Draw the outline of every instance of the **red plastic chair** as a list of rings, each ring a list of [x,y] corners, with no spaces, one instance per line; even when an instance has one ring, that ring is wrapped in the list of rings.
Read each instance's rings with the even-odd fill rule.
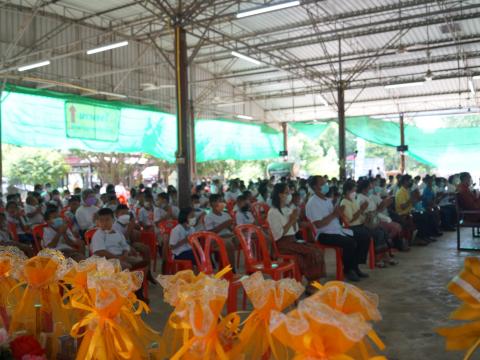
[[[302,274],[299,266],[294,255],[281,254],[274,239],[273,234],[269,225],[267,221],[268,230],[268,234],[271,240],[272,245],[275,258],[277,259],[281,259],[285,262],[291,262],[295,264],[295,279],[300,282],[302,278]]]
[[[172,230],[177,224],[178,226],[178,221],[170,219],[168,220],[161,221],[158,225],[159,230],[162,237],[162,242],[163,258],[164,260],[162,268],[162,274],[174,274],[179,271],[193,268],[191,261],[187,260],[179,260],[175,259],[171,251],[169,243],[169,237]]]
[[[94,255],[93,254],[90,246],[91,244],[92,239],[97,229],[95,228],[94,228],[86,231],[84,236],[86,245],[88,247],[90,256]]]
[[[240,225],[235,228],[234,231],[241,245],[245,260],[246,272],[249,274],[259,271],[270,276],[273,280],[278,280],[284,277],[288,276],[293,278],[297,278],[296,269],[296,263],[289,261],[287,262],[282,259],[279,261],[272,261],[264,234],[261,228],[255,225]],[[252,246],[252,241],[255,241],[257,245],[257,254],[254,254]]]
[[[157,250],[158,246],[156,237],[154,232],[152,231],[141,231],[140,236],[140,242],[148,246],[152,257],[153,263],[153,269],[156,273],[157,263],[157,255],[158,251]]]
[[[320,249],[324,251],[331,249],[335,251],[336,265],[336,280],[340,281],[344,281],[343,260],[343,251],[341,247],[334,246],[330,245],[326,245],[322,244],[315,240],[315,245]],[[302,230],[307,233],[306,238],[308,238],[308,232],[310,232],[313,239],[316,239],[316,230],[313,224],[309,222],[307,227]]]
[[[64,207],[62,210],[61,208],[60,215],[63,218],[67,217],[65,215],[65,213],[71,209],[69,208],[71,207],[68,206]]]
[[[219,266],[220,270],[231,264],[229,263],[225,245],[223,239],[215,233],[206,231],[195,233],[189,236],[188,239],[193,251],[199,271],[203,272],[206,274],[214,274],[214,268],[211,259],[213,248],[212,243],[216,243],[215,253],[219,253]],[[238,308],[237,303],[237,295],[239,290],[243,290],[243,311],[246,307],[246,295],[240,280],[242,276],[228,271],[223,277],[229,281],[229,287],[227,303],[227,313],[236,312]]]
[[[18,235],[16,227],[16,224],[11,222],[8,222],[8,231],[9,231],[11,235],[13,240],[15,241],[19,241]]]
[[[32,231],[33,239],[34,237],[35,249],[36,253],[37,253],[43,248],[42,246],[42,242],[44,230],[48,225],[49,224],[41,224],[33,226]]]
[[[268,212],[270,208],[266,203],[261,203],[257,202],[251,205],[251,207],[252,213],[256,221],[259,226],[265,228],[269,225],[267,225],[267,220]]]
[[[233,210],[236,204],[236,201],[234,200],[228,200],[226,204],[226,208],[229,213],[233,212]]]

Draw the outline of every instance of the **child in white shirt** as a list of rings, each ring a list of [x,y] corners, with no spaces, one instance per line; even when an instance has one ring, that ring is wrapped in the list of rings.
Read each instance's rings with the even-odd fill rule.
[[[92,238],[91,249],[94,254],[109,259],[119,259],[123,269],[137,269],[148,265],[139,255],[127,242],[123,234],[113,229],[114,217],[113,211],[108,208],[103,208],[98,211],[97,218],[97,223],[99,227]]]
[[[80,239],[76,238],[68,228],[68,226],[60,216],[57,208],[52,206],[45,212],[45,218],[48,225],[43,231],[42,248],[50,248],[59,250],[66,256],[78,261],[85,259],[85,248],[83,243]]]

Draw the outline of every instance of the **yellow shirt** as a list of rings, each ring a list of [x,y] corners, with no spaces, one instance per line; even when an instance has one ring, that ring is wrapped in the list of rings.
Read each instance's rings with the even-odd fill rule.
[[[401,205],[406,204],[410,199],[410,194],[409,190],[408,190],[403,187],[401,187],[398,191],[395,197],[395,205],[396,211],[398,215],[409,215],[412,209],[412,205],[409,205],[406,209],[402,209]]]
[[[344,211],[343,212],[345,216],[346,221],[347,221],[349,226],[363,225],[364,221],[364,215],[362,214],[354,221],[352,222],[353,217],[355,213],[359,211],[359,206],[357,202],[356,201],[352,201],[348,199],[343,199],[340,205],[344,207]]]

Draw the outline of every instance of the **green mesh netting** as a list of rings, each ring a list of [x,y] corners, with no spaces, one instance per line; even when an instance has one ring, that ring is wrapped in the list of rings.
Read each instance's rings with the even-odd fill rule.
[[[79,96],[19,87],[2,92],[1,103],[2,141],[9,144],[25,146],[64,149],[76,149],[100,152],[119,152],[126,153],[143,152],[174,163],[177,146],[177,136],[176,119],[174,115],[160,112],[148,107],[137,106],[116,102],[110,102],[87,99]],[[283,147],[282,134],[265,125],[259,125],[223,120],[195,120],[197,162],[222,159],[249,160],[276,158]]]
[[[417,160],[426,164],[449,171],[464,171],[465,169],[474,170],[480,167],[478,160],[478,155],[480,151],[480,127],[467,127],[421,128],[405,125],[405,144],[409,146],[408,155]],[[354,135],[379,145],[396,146],[400,145],[400,132],[398,123],[367,117],[353,117],[346,119],[346,129]],[[473,120],[478,119],[480,123],[480,114],[449,115],[426,118],[426,122],[442,124],[448,123],[452,126],[465,123],[466,116]]]
[[[289,127],[302,134],[312,139],[316,139],[317,138],[328,128],[329,124],[329,123],[324,122],[326,123],[309,124],[303,123],[289,123]]]
[[[177,135],[175,115],[160,112],[151,107],[95,100],[68,94],[8,85],[1,98],[1,117],[2,142],[16,145],[62,149],[77,149],[101,152],[143,152],[174,163],[177,144]],[[405,141],[409,148],[408,155],[424,163],[452,171],[480,168],[477,158],[480,148],[480,127],[450,127],[456,124],[480,123],[480,114],[447,115],[440,119],[429,119],[450,126],[441,128],[419,128],[412,126],[405,126]],[[265,125],[250,124],[226,120],[199,119],[195,121],[196,158],[198,162],[227,159],[238,160],[252,160],[276,158],[283,147],[282,134]],[[398,123],[369,117],[351,117],[346,119],[346,129],[354,135],[376,144],[394,147],[400,145],[400,132]],[[311,138],[318,138],[329,125],[328,123],[309,124],[301,123],[290,123],[291,128]]]

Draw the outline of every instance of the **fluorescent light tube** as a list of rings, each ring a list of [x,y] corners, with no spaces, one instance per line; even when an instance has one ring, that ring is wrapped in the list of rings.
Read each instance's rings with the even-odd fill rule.
[[[236,115],[237,118],[247,120],[253,120],[253,117],[245,115]]]
[[[101,52],[110,50],[128,45],[128,41],[124,41],[116,43],[115,43],[88,50],[87,49],[87,54],[89,55]]]
[[[238,102],[222,103],[216,104],[217,107],[227,107],[232,106],[241,105],[245,103],[244,101],[238,101]]]
[[[232,51],[231,54],[232,55],[234,56],[242,59],[248,61],[257,65],[260,65],[261,63],[261,62],[248,56],[242,54],[235,51]]]
[[[103,92],[98,92],[98,94],[99,94],[112,97],[123,98],[123,99],[128,97],[127,96],[122,94],[112,93],[108,92],[105,92],[101,91]]]
[[[480,79],[480,75],[475,75],[477,76],[473,76],[472,79],[475,80],[479,80]]]
[[[251,10],[244,11],[237,13],[236,17],[238,18],[242,18],[269,12],[283,9],[300,5],[300,1],[291,1],[282,3],[274,5],[262,7]]]
[[[475,96],[475,92],[476,94],[474,84],[472,79],[469,79],[468,82],[471,94],[474,96]]]
[[[424,81],[418,81],[420,82],[415,82],[401,83],[385,85],[384,88],[387,89],[401,88],[406,87],[410,87],[422,85],[424,84]]]
[[[36,68],[45,66],[50,65],[50,61],[48,59],[47,61],[43,61],[22,66],[18,67],[18,71],[22,72],[25,71]]]

